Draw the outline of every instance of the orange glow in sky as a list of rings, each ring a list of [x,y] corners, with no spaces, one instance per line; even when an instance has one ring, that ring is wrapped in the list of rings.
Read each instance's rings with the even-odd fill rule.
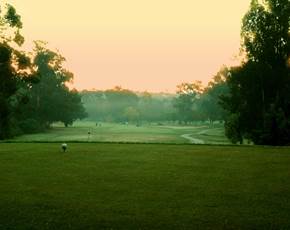
[[[49,47],[58,49],[67,60],[66,67],[75,74],[74,85],[77,89],[104,89],[111,88],[117,85],[122,87],[140,91],[165,91],[174,92],[178,83],[185,82],[191,82],[195,80],[201,80],[206,84],[223,64],[232,64],[234,56],[239,53],[241,20],[249,6],[251,0],[221,0],[217,1],[183,0],[86,0],[79,1],[59,0],[42,1],[36,0],[8,0],[7,2],[15,6],[24,24],[23,33],[27,41],[26,46],[30,47],[33,40],[45,40],[49,42]]]

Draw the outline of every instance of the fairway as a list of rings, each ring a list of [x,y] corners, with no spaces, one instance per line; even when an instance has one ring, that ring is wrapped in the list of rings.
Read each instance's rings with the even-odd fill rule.
[[[151,144],[119,144],[69,143],[67,152],[62,154],[59,143],[1,143],[0,148],[0,229],[190,229],[290,229],[290,152],[290,148],[219,146]]]
[[[133,124],[123,125],[125,124],[109,123],[104,123],[100,126],[96,126],[96,122],[84,121],[74,123],[72,127],[63,128],[63,124],[55,124],[48,132],[26,135],[18,136],[11,141],[16,142],[58,142],[62,141],[67,142],[113,142],[146,143],[184,143],[207,144],[231,144],[224,134],[224,128],[222,124],[217,124],[213,126],[209,126],[208,124],[196,125],[195,126],[191,125],[184,126],[178,125],[155,125],[145,124],[138,127]],[[87,135],[89,131],[91,135]]]

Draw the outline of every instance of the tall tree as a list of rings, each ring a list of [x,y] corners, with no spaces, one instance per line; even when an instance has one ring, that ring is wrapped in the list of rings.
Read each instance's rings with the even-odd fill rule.
[[[14,134],[13,129],[15,125],[14,117],[14,113],[24,101],[26,97],[26,93],[21,86],[29,83],[33,70],[30,63],[30,59],[25,54],[18,49],[24,43],[24,39],[20,33],[20,29],[22,28],[21,18],[16,12],[15,8],[9,4],[4,7],[0,4],[1,9],[0,14],[0,139],[10,137]]]
[[[30,100],[27,106],[24,118],[34,119],[38,123],[40,127],[45,128],[49,127],[53,122],[62,121],[66,126],[72,123],[74,120],[84,118],[86,115],[81,101],[81,97],[76,90],[70,90],[66,84],[72,81],[74,75],[63,67],[63,63],[65,59],[60,53],[49,50],[46,46],[46,43],[41,41],[35,41],[35,54],[34,63],[37,68],[37,76],[39,77],[39,81],[37,84],[33,84],[30,88]]]
[[[252,0],[249,10],[244,17],[241,33],[242,41],[242,48],[245,58],[241,66],[233,68],[231,68],[227,82],[230,92],[229,96],[223,98],[223,103],[226,110],[230,113],[225,126],[227,135],[234,142],[238,141],[242,142],[243,138],[251,139],[255,144],[284,145],[290,143],[290,70],[289,66],[290,40],[289,26],[290,22],[290,4],[289,0],[264,0],[263,2],[256,0]]]

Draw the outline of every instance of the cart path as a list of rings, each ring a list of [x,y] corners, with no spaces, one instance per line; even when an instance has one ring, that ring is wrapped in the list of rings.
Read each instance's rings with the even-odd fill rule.
[[[182,135],[181,136],[181,137],[186,139],[189,140],[190,143],[195,144],[204,144],[205,142],[203,140],[196,138],[191,137],[191,134],[184,134]]]

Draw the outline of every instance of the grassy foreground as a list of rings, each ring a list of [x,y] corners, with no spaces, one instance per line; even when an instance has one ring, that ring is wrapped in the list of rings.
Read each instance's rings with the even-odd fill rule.
[[[69,152],[61,153],[59,144],[48,143],[40,144],[0,144],[0,229],[140,229],[290,229],[290,148],[284,148],[176,145],[132,144],[69,144]]]

